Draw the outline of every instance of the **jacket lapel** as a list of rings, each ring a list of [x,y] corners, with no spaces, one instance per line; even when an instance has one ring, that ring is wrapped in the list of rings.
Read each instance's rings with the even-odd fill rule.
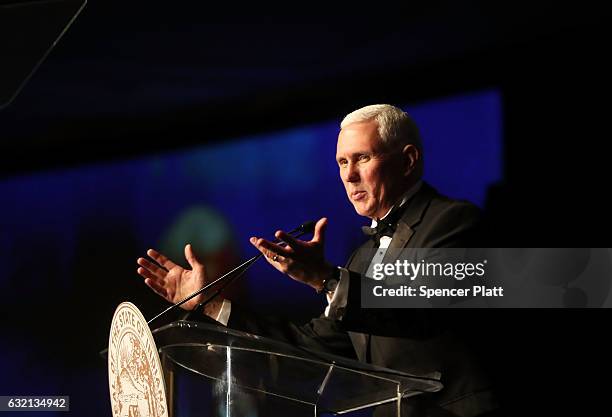
[[[436,192],[432,187],[425,183],[423,183],[422,187],[408,204],[402,217],[398,223],[390,244],[388,249],[383,259],[382,263],[392,263],[396,261],[401,251],[398,250],[406,247],[414,233],[413,227],[422,221],[423,216]]]
[[[424,182],[420,189],[409,202],[404,213],[397,226],[389,247],[382,262],[385,263],[393,263],[398,257],[401,249],[407,246],[414,233],[413,227],[419,223],[422,219],[424,214],[436,192],[432,187]],[[374,248],[374,242],[370,239],[357,250],[347,263],[347,268],[358,271],[363,275],[369,266]],[[368,347],[371,335],[367,334],[354,332],[348,332],[354,347],[356,354],[360,361],[365,362],[367,358]]]

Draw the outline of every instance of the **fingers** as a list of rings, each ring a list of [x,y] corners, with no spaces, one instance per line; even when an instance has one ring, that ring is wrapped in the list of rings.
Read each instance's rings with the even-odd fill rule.
[[[185,257],[193,269],[203,267],[203,265],[196,256],[192,246],[191,244],[187,244],[185,247],[184,254],[185,252]]]
[[[154,291],[158,294],[165,298],[167,297],[167,290],[164,288],[165,282],[164,280],[157,277],[152,272],[145,268],[139,267],[137,270],[138,274],[145,278],[144,282],[148,286]]]
[[[274,255],[268,258],[267,256],[266,258],[269,262],[273,264],[275,263],[280,265],[286,263],[287,258],[278,255]]]
[[[156,264],[151,262],[144,258],[138,258],[137,263],[143,268],[149,272],[157,279],[164,279],[167,274],[167,271]]]
[[[280,240],[284,242],[289,246],[294,249],[299,246],[301,241],[288,234],[280,230],[275,233],[275,237]]]
[[[143,278],[152,280],[161,285],[164,285],[165,281],[164,279],[156,275],[148,269],[143,267],[139,267],[136,272],[143,277]]]
[[[138,274],[145,278],[144,282],[148,286],[155,292],[168,300],[168,292],[164,286],[166,283],[165,278],[168,273],[167,270],[159,266],[160,265],[168,269],[170,269],[176,265],[162,254],[150,248],[146,253],[155,261],[160,264],[158,265],[144,258],[138,258],[137,262],[140,266],[137,270]]]
[[[165,256],[162,254],[152,249],[147,250],[147,255],[151,257],[154,260],[160,265],[169,270],[176,266],[176,264],[174,263]]]
[[[146,278],[144,282],[148,286],[155,292],[161,296],[165,298],[168,298],[168,294],[164,287],[162,286],[154,280],[150,279],[151,278]],[[143,268],[138,268],[141,269]]]
[[[325,218],[322,218],[316,223],[312,241],[315,242],[319,242],[323,243],[324,241],[324,237],[326,228],[328,223],[328,219],[324,217]]]
[[[290,256],[292,252],[290,249],[284,248],[278,245],[264,239],[260,238],[251,237],[249,241],[254,246],[267,258],[273,258],[275,255],[281,257],[286,257]]]
[[[250,237],[250,243],[258,249],[266,258],[268,262],[283,272],[291,268],[300,259],[304,260],[313,256],[319,248],[322,250],[322,245],[327,224],[327,218],[321,218],[316,224],[312,240],[308,241],[302,241],[280,230],[275,233],[275,237],[282,241],[280,244],[271,242],[262,238]]]

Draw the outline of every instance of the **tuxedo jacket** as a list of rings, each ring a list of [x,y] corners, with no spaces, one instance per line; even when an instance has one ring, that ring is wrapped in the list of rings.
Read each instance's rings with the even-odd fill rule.
[[[305,325],[300,326],[277,317],[269,317],[246,312],[233,304],[228,327],[274,338],[309,348],[359,359],[361,361],[418,375],[441,372],[444,388],[438,393],[418,396],[405,401],[402,407],[403,415],[458,416],[475,416],[495,409],[495,404],[486,375],[482,372],[477,360],[462,339],[460,314],[461,310],[428,308],[414,309],[361,309],[360,283],[371,260],[371,249],[375,249],[375,243],[370,239],[354,253],[346,264],[350,279],[347,304],[340,321],[322,316],[314,319]],[[424,182],[420,189],[408,202],[394,233],[391,243],[383,262],[394,262],[411,248],[469,247],[473,242],[479,215],[478,209],[470,203],[447,199]],[[393,409],[390,405],[387,411],[383,406],[376,411],[378,415],[390,414]]]

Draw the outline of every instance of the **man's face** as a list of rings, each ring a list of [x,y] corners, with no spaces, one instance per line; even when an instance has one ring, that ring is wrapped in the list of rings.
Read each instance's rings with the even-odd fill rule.
[[[401,194],[404,177],[402,173],[402,157],[401,152],[390,153],[384,147],[377,130],[378,126],[375,120],[349,124],[342,129],[338,138],[336,158],[340,172],[340,176],[350,201],[359,215],[371,218],[381,218],[387,213]]]

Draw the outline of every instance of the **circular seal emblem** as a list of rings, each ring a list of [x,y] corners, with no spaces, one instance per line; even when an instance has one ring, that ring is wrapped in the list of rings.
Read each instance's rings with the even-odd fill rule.
[[[163,374],[157,349],[152,334],[144,317],[137,307],[128,302],[123,302],[117,308],[114,314],[109,337],[108,354],[108,368],[110,399],[113,417],[168,417],[168,412]]]

